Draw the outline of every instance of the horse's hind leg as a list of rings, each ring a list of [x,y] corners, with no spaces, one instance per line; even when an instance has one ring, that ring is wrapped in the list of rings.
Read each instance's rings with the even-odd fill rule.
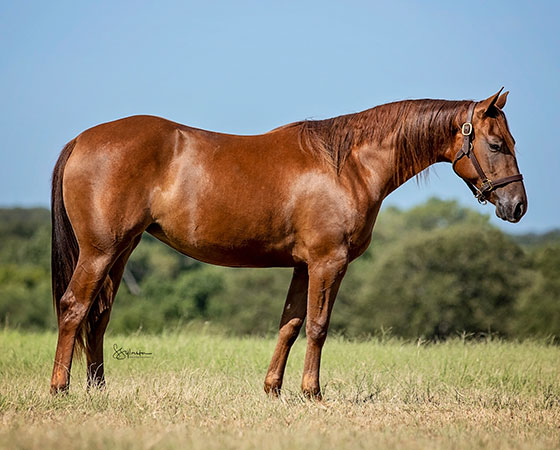
[[[80,254],[73,274],[69,284],[60,301],[60,309],[58,321],[59,333],[51,384],[51,393],[68,390],[71,365],[76,336],[94,301],[99,292],[112,265],[119,253],[115,251],[102,252],[96,249],[86,249],[80,248]]]
[[[289,352],[298,335],[306,315],[306,305],[308,285],[308,276],[307,267],[303,266],[295,268],[285,304],[279,328],[279,335],[277,344],[267,374],[264,385],[265,392],[275,395],[279,395],[282,384],[283,377]]]
[[[133,242],[118,258],[110,269],[106,283],[109,291],[106,305],[99,305],[100,309],[94,317],[89,326],[86,345],[87,371],[87,377],[88,387],[105,387],[103,348],[104,335],[110,318],[111,309],[121,281],[126,264],[132,252],[141,240],[141,234],[133,240]],[[92,313],[90,310],[90,317]]]

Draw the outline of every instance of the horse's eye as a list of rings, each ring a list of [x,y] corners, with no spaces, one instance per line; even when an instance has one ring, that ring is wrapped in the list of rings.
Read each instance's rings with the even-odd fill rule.
[[[500,145],[498,144],[494,144],[490,143],[489,146],[492,152],[493,151],[499,151],[500,149]]]

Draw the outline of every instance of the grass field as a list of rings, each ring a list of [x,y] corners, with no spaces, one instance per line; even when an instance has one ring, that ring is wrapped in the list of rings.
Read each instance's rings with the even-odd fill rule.
[[[268,398],[261,388],[274,344],[274,339],[233,338],[202,331],[150,336],[108,336],[106,340],[106,371],[108,386],[105,391],[86,392],[84,362],[75,362],[70,395],[52,398],[48,392],[56,336],[52,333],[34,334],[0,329],[0,446],[4,448],[180,448],[332,449],[387,448],[474,449],[537,448],[560,448],[560,348],[540,342],[510,343],[493,340],[475,343],[456,340],[440,344],[420,345],[392,339],[385,341],[350,342],[337,338],[327,339],[322,364],[322,380],[326,406],[304,400],[298,392],[306,340],[301,338],[294,347],[287,369],[284,394],[280,400]],[[113,344],[135,351],[152,352],[152,358],[118,360],[111,357]]]

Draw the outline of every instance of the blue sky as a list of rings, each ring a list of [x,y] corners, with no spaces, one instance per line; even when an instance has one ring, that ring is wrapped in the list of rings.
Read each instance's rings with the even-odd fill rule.
[[[330,117],[358,111],[390,101],[413,98],[483,99],[505,86],[511,93],[505,110],[516,141],[520,168],[525,177],[529,200],[529,211],[519,225],[497,223],[509,232],[541,231],[560,226],[559,190],[560,66],[559,2],[472,1],[468,2],[328,2],[243,2],[104,2],[2,2],[0,9],[0,119],[1,150],[0,205],[48,205],[50,173],[61,147],[85,128],[132,114],[154,114],[193,126],[230,133],[257,134],[298,119]],[[463,204],[494,215],[493,208],[479,206],[448,164],[439,165],[426,183],[409,182],[388,197],[385,203],[408,208],[434,195],[457,199]]]

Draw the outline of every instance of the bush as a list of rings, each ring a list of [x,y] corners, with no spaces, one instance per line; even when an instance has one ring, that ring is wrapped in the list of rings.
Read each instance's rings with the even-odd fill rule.
[[[40,267],[29,265],[24,266],[8,265],[0,265],[0,316],[3,325],[18,326],[33,329],[53,329],[56,322],[52,301],[49,273]]]
[[[533,269],[530,283],[526,289],[518,296],[516,304],[515,319],[511,327],[511,333],[524,337],[531,336],[551,336],[560,337],[560,243],[547,247],[539,249],[534,256],[532,265]]]
[[[357,292],[354,317],[348,317],[348,328],[351,333],[372,333],[382,328],[391,329],[394,334],[407,337],[443,338],[460,331],[475,332],[497,331],[505,334],[509,331],[508,324],[517,293],[523,285],[523,271],[526,264],[523,250],[498,230],[469,226],[458,225],[448,228],[412,234],[388,249],[370,265],[369,280],[361,284],[361,289]]]

